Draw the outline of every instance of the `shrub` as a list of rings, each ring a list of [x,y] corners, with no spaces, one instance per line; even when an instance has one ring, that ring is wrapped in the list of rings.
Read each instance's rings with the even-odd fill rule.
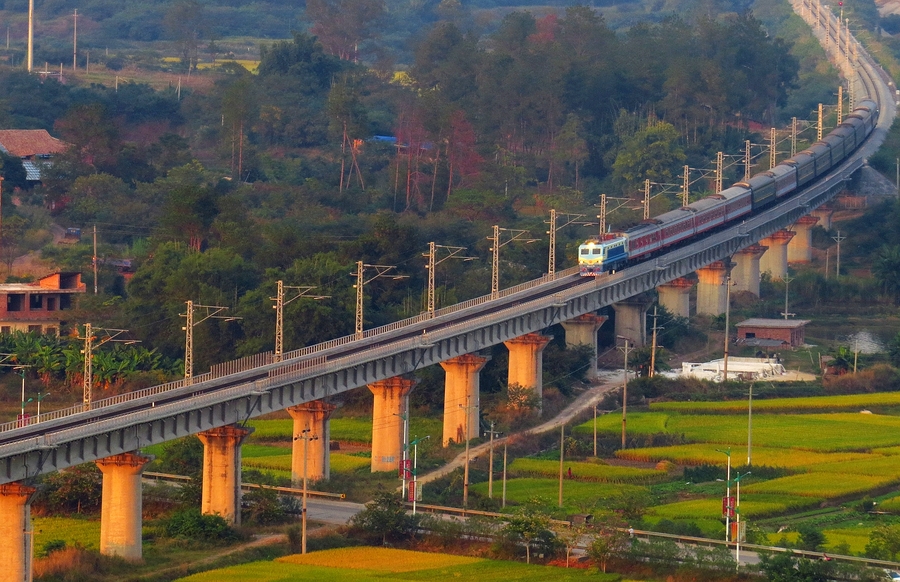
[[[33,506],[48,514],[59,514],[68,516],[74,513],[94,512],[100,508],[102,492],[101,475],[99,469],[91,462],[47,475],[43,480],[43,484],[33,502]]]
[[[393,492],[382,491],[377,493],[373,501],[367,504],[365,509],[354,516],[350,522],[350,533],[371,542],[376,542],[382,545],[403,541],[412,537],[418,528],[419,518],[408,514],[399,496]]]
[[[178,538],[207,542],[230,541],[236,540],[238,535],[220,515],[204,515],[196,507],[174,512],[163,524],[163,531],[167,537]]]

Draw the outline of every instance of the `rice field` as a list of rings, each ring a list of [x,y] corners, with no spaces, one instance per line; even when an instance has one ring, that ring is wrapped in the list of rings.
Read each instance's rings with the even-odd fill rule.
[[[611,483],[646,483],[659,481],[668,475],[665,471],[618,466],[587,462],[566,462],[565,466],[567,476],[569,468],[572,472],[572,479],[576,481],[593,481]],[[528,475],[532,476],[557,478],[559,470],[559,461],[524,458],[518,458],[509,465],[509,470],[516,475]]]
[[[740,507],[742,516],[749,518],[758,518],[812,507],[821,503],[822,499],[789,495],[744,494],[745,488],[742,487],[741,503]],[[651,508],[647,513],[651,516],[673,520],[680,519],[720,519],[722,515],[722,502],[720,497],[680,501],[662,505]],[[722,497],[725,493],[725,488],[723,483]]]
[[[332,418],[329,422],[331,440],[358,443],[371,443],[372,433],[372,418]],[[293,437],[293,419],[277,419],[275,420],[251,420],[248,424],[255,428],[252,438],[256,440],[281,440],[290,441]],[[442,433],[443,427],[441,419],[413,417],[410,420],[409,435],[431,435],[435,438]]]
[[[96,520],[56,517],[34,517],[31,522],[34,533],[34,543],[35,553],[40,552],[47,542],[58,540],[65,541],[67,546],[79,545],[85,548],[99,550],[100,534],[100,521]]]
[[[874,407],[900,406],[900,392],[890,392],[886,393],[862,394],[831,396],[753,400],[753,412],[780,413],[806,411],[815,412],[858,411],[865,408]],[[661,402],[649,404],[651,411],[664,412],[675,412],[683,414],[698,413],[737,414],[747,414],[748,401],[741,401],[709,402]]]
[[[878,477],[886,477],[900,479],[900,463],[896,457],[872,455],[871,457],[863,459],[840,461],[835,459],[831,462],[824,463],[820,462],[813,463],[807,468],[811,471],[820,472],[829,472],[839,474],[849,474]]]
[[[899,476],[871,476],[855,474],[821,473],[812,472],[784,477],[746,485],[741,489],[749,494],[756,493],[780,494],[829,499],[862,493],[900,481]]]
[[[825,452],[836,451],[866,451],[874,448],[900,446],[900,417],[872,414],[837,413],[833,414],[761,414],[753,416],[752,429],[754,446],[780,448],[787,447]],[[747,418],[741,415],[688,415],[651,412],[631,414],[628,419],[628,432],[633,435],[670,434],[683,436],[686,440],[724,445],[747,445]],[[608,415],[597,419],[598,431],[619,433],[621,429],[621,418]],[[592,430],[592,420],[578,426],[577,431],[583,433]]]
[[[276,472],[285,472],[290,476],[292,458],[290,454],[282,454],[280,455],[275,455],[255,457],[242,457],[242,464],[244,467]],[[367,468],[371,466],[371,459],[364,457],[354,456],[338,453],[330,453],[330,471],[337,473],[353,472],[362,468]]]
[[[564,478],[563,491],[564,510],[569,513],[591,512],[602,500],[617,497],[623,492],[645,490],[637,485],[580,482]],[[537,499],[555,508],[558,498],[558,479],[525,478],[507,479],[507,500],[517,503],[526,503]],[[486,482],[471,484],[470,490],[487,496],[488,486]],[[502,497],[502,481],[494,480],[493,493],[495,500]]]
[[[179,579],[182,582],[307,582],[341,579],[366,582],[440,581],[453,580],[464,582],[543,582],[548,579],[565,581],[585,579],[602,582],[621,580],[619,575],[599,573],[596,569],[567,569],[448,555],[369,547],[358,547],[324,551],[284,557],[270,562],[258,562],[211,571]]]
[[[623,459],[644,462],[656,462],[667,460],[683,465],[715,465],[726,466],[728,457],[720,451],[728,448],[720,445],[699,443],[697,444],[628,449],[617,451],[616,456]],[[863,461],[874,459],[881,460],[884,456],[867,453],[844,452],[830,453],[784,448],[762,447],[752,446],[752,464],[792,469],[797,468],[808,468],[818,464]],[[731,447],[732,465],[737,466],[746,464],[746,444],[740,447]]]

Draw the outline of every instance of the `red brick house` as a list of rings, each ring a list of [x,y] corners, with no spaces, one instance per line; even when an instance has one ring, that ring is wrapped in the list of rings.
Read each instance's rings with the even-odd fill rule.
[[[807,320],[773,319],[752,318],[736,324],[738,340],[748,343],[753,343],[747,340],[776,340],[793,347],[802,346],[805,342],[805,326],[811,321]]]
[[[44,277],[33,283],[16,283],[0,284],[0,333],[8,334],[14,331],[34,332],[58,336],[60,327],[66,319],[66,311],[75,307],[75,295],[86,292],[86,285],[82,282],[80,273],[59,272]]]

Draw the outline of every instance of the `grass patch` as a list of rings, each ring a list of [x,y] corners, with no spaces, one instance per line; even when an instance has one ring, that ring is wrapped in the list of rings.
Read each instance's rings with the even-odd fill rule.
[[[613,483],[645,483],[656,482],[663,479],[668,475],[665,471],[617,466],[588,462],[566,462],[565,467],[572,470],[574,481],[591,481]],[[558,461],[544,460],[525,458],[519,458],[509,465],[509,470],[519,475],[525,475],[554,478],[558,477],[559,467]]]
[[[242,466],[269,471],[286,472],[290,476],[292,458],[291,454],[284,454],[281,448],[282,454],[265,456],[242,458]],[[348,473],[372,466],[369,458],[337,453],[330,453],[330,470],[334,473]]]
[[[668,433],[667,426],[670,415],[666,413],[650,412],[646,413],[633,413],[628,416],[628,432],[635,434],[655,434]],[[608,414],[597,418],[597,432],[620,434],[621,430],[621,415]],[[573,428],[573,432],[577,434],[593,434],[594,423],[592,419]]]
[[[882,393],[771,399],[761,400],[755,399],[753,403],[753,412],[780,413],[806,411],[815,412],[850,412],[872,407],[900,406],[900,392]],[[659,402],[650,404],[650,410],[657,412],[674,412],[683,414],[698,413],[736,414],[747,412],[747,401],[707,402]]]
[[[372,435],[372,420],[370,416],[366,418],[333,418],[329,421],[331,440],[360,443],[371,443]],[[278,419],[276,420],[252,420],[247,423],[255,429],[252,438],[260,440],[281,440],[290,441],[293,437],[293,419]],[[410,421],[410,435],[442,435],[443,420],[439,419],[412,417]]]
[[[587,579],[604,582],[620,580],[620,575],[599,573],[596,569],[567,569],[441,554],[426,553],[383,548],[359,547],[309,553],[304,556],[295,555],[277,559],[273,562],[259,562],[207,572],[180,579],[181,582],[218,582],[225,580],[232,582],[244,581],[265,582],[299,582],[342,579],[367,582],[402,581],[434,581],[455,580],[477,582],[511,581],[516,582],[543,582],[549,579],[565,581]]]
[[[79,545],[85,548],[99,550],[100,534],[100,521],[74,518],[52,517],[33,517],[32,522],[34,532],[34,543],[35,553],[40,552],[47,542],[57,540],[62,540],[69,546]]]

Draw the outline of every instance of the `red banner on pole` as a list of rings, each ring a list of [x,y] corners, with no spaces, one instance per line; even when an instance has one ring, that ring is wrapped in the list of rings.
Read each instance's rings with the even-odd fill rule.
[[[722,510],[723,517],[734,518],[735,516],[735,497],[723,497]]]
[[[411,481],[408,485],[408,502],[412,502],[416,500],[416,481]]]
[[[406,479],[408,480],[412,478],[412,472],[411,470],[412,462],[410,459],[400,460],[399,469],[399,477],[402,479]]]

